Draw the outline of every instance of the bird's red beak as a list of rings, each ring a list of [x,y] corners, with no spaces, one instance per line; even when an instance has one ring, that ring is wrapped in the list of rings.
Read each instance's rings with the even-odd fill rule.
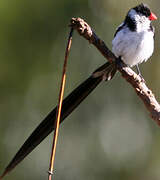
[[[149,18],[151,21],[156,20],[157,20],[157,18],[155,14],[151,12],[151,16],[150,14]]]

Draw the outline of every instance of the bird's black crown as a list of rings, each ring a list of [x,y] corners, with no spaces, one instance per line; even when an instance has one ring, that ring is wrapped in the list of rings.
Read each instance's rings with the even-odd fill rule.
[[[149,17],[151,14],[151,12],[149,8],[146,4],[141,3],[141,4],[133,8],[136,12],[141,14],[147,17]]]

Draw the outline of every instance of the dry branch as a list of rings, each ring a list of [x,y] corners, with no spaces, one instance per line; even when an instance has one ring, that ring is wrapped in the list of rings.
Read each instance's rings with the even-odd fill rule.
[[[142,81],[141,77],[136,74],[132,69],[128,67],[122,62],[120,62],[117,66],[118,71],[121,73],[122,77],[126,79],[132,86],[135,90],[137,94],[143,102],[150,113],[150,115],[152,118],[152,119],[156,121],[159,126],[160,124],[160,106],[154,95],[150,89],[149,89],[144,81]],[[86,39],[97,48],[106,59],[110,62],[116,61],[116,57],[115,56],[109,49],[105,44],[94,32],[91,28],[83,19],[79,18],[72,18],[70,26],[74,28],[74,29],[78,31],[78,33]]]

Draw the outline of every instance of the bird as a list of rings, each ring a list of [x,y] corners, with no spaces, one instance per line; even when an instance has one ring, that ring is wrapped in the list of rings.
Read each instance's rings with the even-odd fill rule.
[[[151,11],[148,5],[141,3],[135,7],[131,8],[128,12],[124,20],[118,27],[114,35],[114,39],[112,41],[112,51],[115,55],[118,58],[124,62],[127,66],[131,67],[136,66],[138,74],[139,75],[143,78],[139,69],[139,64],[143,62],[146,62],[151,56],[154,50],[154,34],[155,30],[153,26],[152,27],[151,22],[157,19],[156,15],[152,12]]]
[[[132,67],[141,63],[146,60],[152,55],[154,48],[154,28],[151,24],[151,21],[158,19],[155,14],[151,12],[148,6],[143,4],[140,4],[134,8],[130,9],[126,16],[124,21],[117,29],[112,42],[112,50],[116,57],[124,62],[128,66]],[[116,72],[115,63],[107,62],[100,67],[90,76],[76,88],[63,100],[61,118],[61,122],[75,110],[82,101],[104,80],[108,80],[112,79]],[[55,124],[56,118],[57,105],[42,121],[36,128],[24,143],[18,151],[5,169],[1,176],[0,175],[0,180],[13,169],[30,153],[54,130],[53,124]],[[107,70],[106,75],[107,73],[107,78],[102,78],[103,73]]]

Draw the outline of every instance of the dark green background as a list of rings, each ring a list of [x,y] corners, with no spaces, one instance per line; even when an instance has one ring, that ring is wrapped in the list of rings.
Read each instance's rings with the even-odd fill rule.
[[[61,76],[64,53],[67,38],[69,31],[68,25],[70,21],[71,17],[80,17],[85,19],[92,27],[95,31],[106,43],[111,49],[111,43],[116,27],[121,23],[129,9],[141,2],[139,1],[123,0],[58,0],[0,0],[0,120],[0,171],[1,173],[13,156],[33,130],[56,104]],[[104,82],[86,99],[74,113],[67,118],[61,127],[56,156],[55,171],[55,180],[79,180],[83,179],[87,180],[121,180],[136,180],[148,179],[158,180],[160,176],[160,160],[159,156],[160,146],[160,129],[150,117],[142,102],[137,96],[131,86],[117,73],[116,77],[109,83]],[[106,61],[96,49],[75,32],[68,65],[67,80],[67,84],[65,94],[66,95],[81,82],[87,78],[97,67]],[[50,136],[40,145],[13,171],[4,179],[9,180],[23,180],[34,179],[38,180],[47,179],[47,173],[49,162],[51,148],[52,136]],[[153,55],[148,62],[140,65],[141,71],[148,85],[153,91],[158,99],[160,98],[160,85],[159,81],[160,71],[160,57],[159,53],[160,46],[159,19],[153,24],[156,28],[155,45],[155,50]],[[160,17],[160,8],[158,0],[150,1],[143,1],[149,5],[158,18]]]

